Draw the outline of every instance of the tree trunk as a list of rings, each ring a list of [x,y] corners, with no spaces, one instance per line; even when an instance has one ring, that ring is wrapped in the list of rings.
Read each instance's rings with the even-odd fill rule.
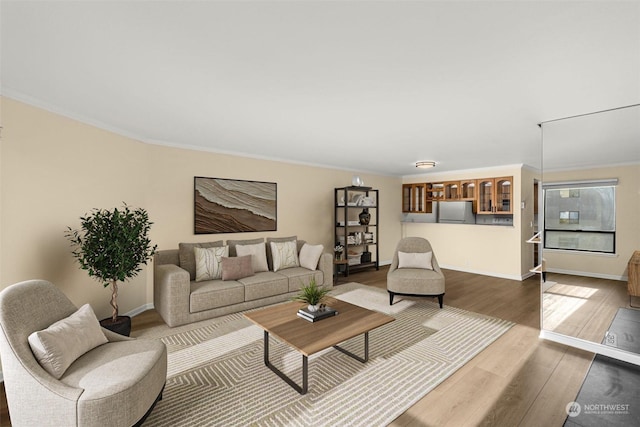
[[[118,306],[117,302],[118,290],[117,280],[112,280],[111,282],[112,292],[112,296],[110,304],[111,305],[113,309],[112,314],[112,319],[115,323],[118,316]]]

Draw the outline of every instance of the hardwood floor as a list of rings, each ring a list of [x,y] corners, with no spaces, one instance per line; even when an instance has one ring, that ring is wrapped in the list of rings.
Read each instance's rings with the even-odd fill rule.
[[[565,405],[575,399],[594,354],[539,339],[539,313],[540,307],[539,280],[537,276],[521,282],[446,270],[446,287],[445,304],[471,311],[512,321],[517,324],[510,330],[390,424],[394,427],[451,426],[484,425],[489,426],[561,426],[566,418]],[[350,275],[349,280],[386,289],[387,267],[381,267],[379,271],[365,271]],[[144,329],[163,322],[153,309],[132,318],[133,331]],[[10,426],[4,390],[0,386],[0,427]],[[604,317],[607,313],[601,311],[592,313],[594,323],[606,323]],[[612,298],[619,299],[624,297],[627,288],[621,285]]]

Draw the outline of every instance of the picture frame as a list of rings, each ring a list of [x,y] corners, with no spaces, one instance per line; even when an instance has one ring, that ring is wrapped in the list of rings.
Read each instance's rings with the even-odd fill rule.
[[[277,231],[277,184],[273,182],[254,181],[222,178],[194,177],[194,234],[205,234]]]

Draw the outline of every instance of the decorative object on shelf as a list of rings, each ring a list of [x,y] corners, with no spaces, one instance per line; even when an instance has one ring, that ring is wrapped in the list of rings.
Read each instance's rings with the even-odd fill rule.
[[[194,234],[201,234],[268,231],[277,231],[277,184],[272,182],[265,182],[199,177],[194,177]]]
[[[359,187],[364,185],[364,181],[359,177],[361,176],[354,175],[352,178],[352,185],[355,186]]]
[[[341,245],[337,245],[334,247],[334,251],[335,259],[337,260],[341,260],[343,251],[344,251],[344,247]]]
[[[422,168],[426,169],[428,168],[432,168],[436,166],[436,162],[434,161],[420,161],[416,162],[416,168]]]
[[[369,212],[370,211],[366,208],[365,207],[359,215],[359,221],[361,225],[368,225],[370,221],[371,215]]]
[[[352,197],[352,199],[350,205],[353,206],[361,206],[363,202],[363,200],[365,196],[361,194],[354,194]]]
[[[367,251],[366,251],[361,254],[361,263],[367,263],[371,262],[371,252]]]
[[[361,201],[361,206],[375,206],[375,202],[373,198],[369,197],[363,197]]]
[[[308,285],[301,287],[298,294],[292,298],[295,301],[300,301],[308,304],[308,309],[310,312],[314,312],[318,310],[320,304],[324,298],[331,290],[326,288],[317,286],[315,279],[316,278],[312,278]]]
[[[110,304],[112,308],[112,317],[100,321],[102,326],[115,332],[128,336],[131,329],[131,319],[127,316],[119,316],[117,300],[118,292],[118,281],[125,281],[134,277],[141,271],[141,264],[146,265],[155,253],[157,245],[151,245],[151,241],[148,236],[150,228],[153,223],[149,221],[148,214],[143,208],[132,210],[125,203],[122,209],[116,208],[112,211],[104,209],[94,209],[91,214],[80,218],[81,226],[80,230],[68,228],[65,235],[71,243],[73,248],[72,254],[78,261],[82,269],[88,271],[89,276],[101,281],[104,287],[111,286],[112,293]]]

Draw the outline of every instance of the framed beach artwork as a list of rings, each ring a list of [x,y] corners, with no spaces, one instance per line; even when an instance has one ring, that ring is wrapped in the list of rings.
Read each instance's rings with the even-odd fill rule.
[[[194,177],[194,234],[231,233],[244,232],[277,231],[277,183],[266,182],[200,177]]]

